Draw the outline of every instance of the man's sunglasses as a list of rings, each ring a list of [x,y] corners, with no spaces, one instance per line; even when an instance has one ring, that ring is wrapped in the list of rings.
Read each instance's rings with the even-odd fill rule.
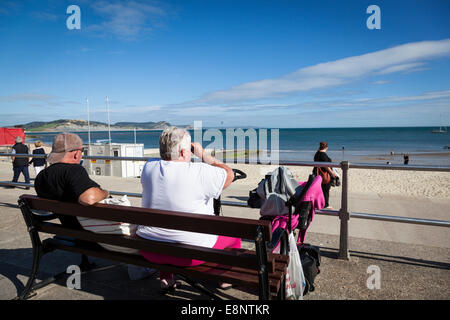
[[[84,147],[80,148],[79,148],[67,151],[68,152],[78,151],[79,149],[83,154],[84,150]]]

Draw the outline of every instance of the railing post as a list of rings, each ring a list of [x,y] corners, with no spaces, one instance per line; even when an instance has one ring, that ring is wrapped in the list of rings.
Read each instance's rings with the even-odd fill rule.
[[[266,248],[266,244],[264,240],[261,226],[257,227],[255,242],[256,252],[258,263],[259,290],[259,300],[270,300],[270,289],[268,273],[267,266],[267,256],[268,254]]]
[[[348,223],[350,215],[348,209],[348,179],[349,161],[341,161],[342,177],[342,181],[341,204],[341,208],[339,213],[340,225],[340,231],[339,254],[339,259],[343,259],[348,260],[350,259],[348,245]]]

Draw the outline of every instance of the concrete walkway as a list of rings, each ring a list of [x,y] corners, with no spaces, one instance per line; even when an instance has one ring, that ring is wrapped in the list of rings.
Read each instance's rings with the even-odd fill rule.
[[[310,300],[327,299],[450,299],[450,241],[448,228],[416,226],[354,219],[350,221],[350,262],[337,259],[339,236],[339,222],[338,218],[317,215],[307,235],[307,242],[320,246],[322,253],[321,273],[316,277],[316,290],[304,298]],[[158,288],[159,284],[157,274],[142,280],[130,281],[128,275],[126,266],[99,259],[92,259],[99,265],[108,268],[82,275],[81,290],[71,290],[66,287],[65,276],[55,283],[38,290],[36,295],[31,299],[145,299],[158,300],[165,299],[187,300],[209,299],[184,283],[181,289],[170,295],[161,295]],[[31,244],[21,213],[17,206],[18,196],[25,193],[35,194],[33,190],[0,188],[0,299],[12,299],[22,291],[29,275],[32,263]],[[446,199],[437,201],[404,199],[381,199],[377,196],[351,195],[350,204],[350,211],[423,217],[447,220],[449,203]],[[41,280],[61,272],[65,272],[68,266],[79,263],[79,255],[63,252],[53,252],[43,258],[38,278]],[[140,192],[140,185],[138,179],[125,179],[106,177],[93,177],[106,189],[121,191]],[[223,200],[240,201],[245,200],[249,190],[248,186],[237,183],[224,192]],[[258,218],[258,210],[247,208],[224,207],[223,215],[251,218]],[[257,299],[257,296],[244,293],[235,288],[227,291],[216,290],[224,299]],[[367,282],[372,273],[371,265],[380,271],[380,288],[371,290],[367,286]],[[0,180],[5,181],[11,179],[12,170],[4,164],[0,164]],[[331,203],[335,208],[339,208],[339,195],[336,189],[332,191]],[[130,198],[133,204],[139,206],[140,199]],[[208,287],[215,290],[215,283],[204,283]],[[245,246],[251,247],[251,243],[245,242]]]

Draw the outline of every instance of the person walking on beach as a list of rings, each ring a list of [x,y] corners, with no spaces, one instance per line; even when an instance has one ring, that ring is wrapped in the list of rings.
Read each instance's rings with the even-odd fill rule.
[[[29,158],[25,157],[12,157],[13,169],[14,174],[12,182],[17,182],[21,172],[24,175],[25,183],[29,184],[30,180],[28,166]],[[21,136],[17,136],[15,139],[15,145],[11,148],[13,148],[12,153],[15,154],[28,154],[29,150],[28,146],[27,146],[22,143],[23,141]],[[30,189],[30,187],[26,187],[26,191]],[[13,185],[11,188],[15,188]]]
[[[32,159],[29,163],[30,165],[33,164],[36,176],[38,175],[40,171],[47,167],[47,163],[45,158],[32,158]],[[35,143],[35,147],[37,147],[31,152],[34,154],[45,154],[45,152],[43,148],[42,147],[42,142],[39,140],[38,139]]]
[[[409,155],[408,154],[404,154],[404,165],[407,165],[409,162]]]
[[[142,207],[149,208],[183,212],[188,212],[214,216],[213,198],[218,198],[223,190],[229,186],[233,180],[234,176],[232,169],[220,161],[207,154],[199,143],[191,143],[191,136],[186,130],[174,127],[163,130],[159,140],[161,161],[148,161],[143,168],[141,176],[142,192]],[[241,247],[241,239],[222,236],[203,234],[139,225],[136,234],[143,238],[156,241],[167,241],[218,249]],[[142,255],[151,262],[162,264],[169,264],[181,266],[192,266],[201,265],[203,261],[181,258],[141,251]],[[165,291],[178,287],[173,278],[173,273],[160,272],[161,289]],[[192,153],[198,157],[203,162],[191,162]],[[221,289],[228,289],[230,284],[220,284]]]
[[[335,177],[337,176],[332,169],[328,167],[315,167],[313,171],[315,175],[321,175],[323,180],[322,181],[322,190],[324,195],[325,201],[325,209],[331,209],[331,206],[329,204],[329,193],[331,186],[331,181],[330,176]],[[328,146],[327,142],[319,142],[319,149],[316,153],[314,157],[314,162],[332,162],[331,157],[330,159],[326,153],[327,149],[328,151]]]

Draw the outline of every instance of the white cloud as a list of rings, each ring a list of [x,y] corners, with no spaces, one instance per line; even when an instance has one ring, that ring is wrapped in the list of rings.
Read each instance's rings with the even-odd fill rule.
[[[37,19],[41,21],[49,21],[53,22],[58,20],[61,16],[54,13],[38,11],[39,12],[32,12],[31,15],[32,17]]]
[[[421,70],[421,68],[417,68],[424,65],[424,63],[419,62],[415,63],[409,63],[396,65],[389,67],[386,68],[376,73],[382,75],[399,72],[410,72],[416,70]]]
[[[379,85],[383,85],[389,83],[390,83],[390,81],[384,80],[380,80],[372,82],[372,84]]]
[[[17,93],[19,94],[14,94],[6,96],[0,96],[0,102],[15,102],[32,101],[49,102],[53,101],[58,98],[57,97],[45,94],[35,93]]]
[[[420,101],[432,100],[445,99],[450,99],[450,90],[444,90],[442,91],[434,91],[426,92],[420,95],[410,96],[394,96],[383,98],[364,99],[364,102],[377,103],[397,103],[401,102]]]
[[[293,104],[285,109],[291,109],[293,113],[323,112],[334,111],[338,110],[342,111],[369,110],[376,110],[382,108],[409,107],[419,105],[423,107],[426,102],[426,110],[432,110],[435,106],[450,105],[450,90],[444,90],[440,91],[429,91],[416,95],[394,96],[379,97],[375,98],[341,99],[315,101],[311,101],[303,103]]]
[[[58,113],[65,108],[73,108],[73,105],[81,105],[80,101],[69,100],[62,97],[55,96],[41,93],[17,93],[4,96],[0,96],[0,103],[9,104],[8,109],[14,109],[16,105],[20,105],[20,108],[26,107],[39,108],[44,108],[47,110],[58,110]]]
[[[129,114],[136,113],[141,113],[158,111],[162,110],[162,106],[157,105],[151,106],[140,106],[130,105],[119,109],[110,109],[111,114],[112,113],[131,113]]]
[[[1,1],[0,4],[0,15],[8,15],[14,12],[17,12],[20,8],[21,4],[18,3],[14,1]]]
[[[268,79],[240,84],[229,89],[211,92],[192,102],[197,103],[210,103],[254,100],[285,96],[317,89],[323,89],[346,84],[371,75],[390,74],[400,72],[409,72],[418,70],[426,61],[450,55],[450,39],[436,41],[427,41],[410,43],[358,56],[350,57],[303,68],[279,78]]]
[[[156,1],[149,2],[129,1],[108,1],[100,0],[92,3],[93,10],[105,20],[101,24],[87,25],[86,29],[99,35],[107,34],[111,34],[121,39],[133,40],[151,30],[155,27],[161,26],[161,17],[167,16],[167,12],[161,6],[157,5]]]

